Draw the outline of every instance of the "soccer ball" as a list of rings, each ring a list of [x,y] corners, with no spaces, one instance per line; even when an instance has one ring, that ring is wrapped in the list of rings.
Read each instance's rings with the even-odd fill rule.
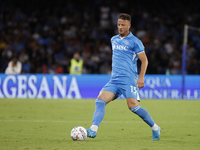
[[[71,138],[75,141],[84,141],[87,137],[87,132],[85,128],[81,126],[78,126],[74,127],[71,131]]]

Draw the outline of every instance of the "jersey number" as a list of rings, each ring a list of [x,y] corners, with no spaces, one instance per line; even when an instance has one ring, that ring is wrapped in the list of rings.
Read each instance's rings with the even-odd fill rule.
[[[130,86],[131,88],[131,93],[135,93],[136,91],[136,87],[134,86]]]

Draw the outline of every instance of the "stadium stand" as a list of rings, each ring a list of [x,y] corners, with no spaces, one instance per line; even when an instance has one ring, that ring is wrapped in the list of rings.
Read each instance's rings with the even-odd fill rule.
[[[70,60],[76,51],[80,52],[82,60],[84,61],[83,74],[110,74],[111,70],[111,56],[112,54],[110,42],[110,38],[117,33],[116,21],[119,13],[123,12],[131,14],[132,18],[132,24],[131,31],[144,43],[149,62],[147,74],[181,74],[182,45],[183,41],[183,30],[184,24],[200,27],[200,23],[199,4],[188,3],[185,1],[179,3],[175,1],[174,3],[151,1],[134,1],[134,4],[127,0],[114,1],[108,0],[105,2],[98,0],[79,1],[81,0],[65,1],[58,0],[56,1],[36,1],[32,0],[26,1],[22,0],[20,1],[2,0],[0,7],[0,72],[4,73],[9,61],[13,58],[18,58],[22,63],[22,73],[49,73],[54,74],[58,68],[62,67],[65,73],[69,73],[69,68]],[[187,74],[200,74],[200,33],[190,30],[187,53]]]

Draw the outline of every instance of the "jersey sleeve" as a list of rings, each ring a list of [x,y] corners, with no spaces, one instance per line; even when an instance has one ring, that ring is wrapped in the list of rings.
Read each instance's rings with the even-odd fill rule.
[[[115,36],[114,36],[109,40],[112,42]]]
[[[139,40],[137,40],[134,44],[134,52],[137,54],[145,51],[143,50],[145,49],[143,43]]]

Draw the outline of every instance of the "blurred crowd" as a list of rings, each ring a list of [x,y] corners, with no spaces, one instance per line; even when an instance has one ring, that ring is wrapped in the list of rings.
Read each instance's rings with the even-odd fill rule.
[[[28,1],[16,1],[7,0],[1,1],[0,8],[0,72],[4,73],[9,61],[13,58],[17,58],[22,64],[22,73],[69,73],[70,62],[75,52],[79,52],[83,62],[83,74],[111,74],[111,69],[112,53],[110,39],[112,36],[118,34],[117,29],[117,22],[118,16],[121,12],[128,13],[132,16],[132,25],[131,30],[133,34],[143,41],[149,62],[147,74],[181,74],[182,48],[183,41],[184,23],[196,27],[200,27],[200,20],[199,5],[194,5],[184,1],[181,5],[176,2],[172,3],[163,2],[160,4],[153,0],[151,2],[147,1],[142,2],[135,0],[134,3],[124,0],[115,1],[107,0],[106,2],[98,0],[79,1],[81,0],[65,1],[58,0],[56,1],[47,1],[45,0],[41,2],[32,0]],[[189,30],[189,34],[186,61],[187,74],[200,74],[200,32]]]

